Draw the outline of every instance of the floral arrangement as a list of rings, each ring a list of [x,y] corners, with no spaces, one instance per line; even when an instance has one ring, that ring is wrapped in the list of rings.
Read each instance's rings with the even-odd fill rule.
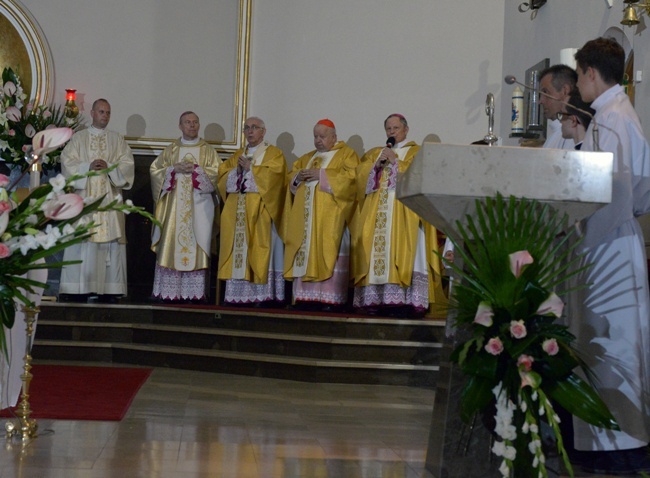
[[[103,197],[86,201],[73,192],[72,182],[81,178],[101,174],[106,171],[92,171],[82,175],[76,175],[66,178],[59,174],[48,183],[34,189],[19,205],[14,194],[8,193],[14,188],[7,176],[0,174],[0,350],[6,353],[6,340],[4,327],[10,328],[14,325],[16,300],[28,306],[34,306],[27,292],[34,293],[35,288],[43,289],[47,284],[31,279],[29,272],[36,269],[58,268],[78,261],[45,263],[44,259],[68,247],[83,241],[92,235],[96,224],[87,219],[86,215],[95,211],[117,210],[126,213],[134,212],[145,216],[157,225],[155,218],[141,207],[134,206],[130,200],[124,202],[120,196],[102,207]],[[38,132],[33,139],[33,152],[28,155],[31,159],[29,164],[62,145],[72,136],[73,131],[69,128],[57,128]]]
[[[563,302],[554,291],[588,266],[578,267],[581,256],[575,253],[578,242],[571,237],[573,232],[562,233],[567,219],[538,201],[499,196],[476,202],[476,220],[468,215],[466,225],[457,223],[464,245],[456,245],[456,255],[462,259],[463,267],[449,263],[459,280],[453,287],[451,305],[457,312],[456,325],[469,334],[469,338],[457,346],[451,356],[467,377],[460,404],[461,417],[469,422],[476,413],[495,413],[495,442],[491,452],[503,459],[499,471],[505,477],[548,477],[541,435],[542,422],[546,422],[554,432],[558,451],[571,475],[573,471],[563,444],[559,426],[560,420],[552,404],[557,403],[572,414],[597,427],[619,429],[616,421],[590,384],[575,373],[574,368],[581,367],[589,378],[588,368],[571,346],[575,338],[565,326],[555,321],[562,316]]]
[[[19,76],[10,68],[5,68],[2,73],[2,86],[0,90],[0,155],[8,166],[24,171],[28,168],[28,164],[24,159],[27,151],[37,133],[44,130],[60,127],[69,127],[75,131],[82,125],[77,121],[66,117],[63,108],[43,105],[36,105],[32,102],[27,101]],[[58,167],[61,149],[57,148],[49,152],[47,156],[41,159],[40,163],[44,171],[54,170]]]

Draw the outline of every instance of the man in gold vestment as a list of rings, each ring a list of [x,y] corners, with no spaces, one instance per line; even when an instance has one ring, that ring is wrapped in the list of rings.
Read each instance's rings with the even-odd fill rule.
[[[127,291],[126,241],[124,213],[115,211],[93,212],[89,218],[97,224],[93,235],[84,242],[65,249],[63,257],[64,261],[80,260],[82,263],[62,267],[60,281],[60,294],[76,301],[84,301],[92,294],[98,294],[100,302],[115,302],[119,296],[125,295]],[[134,161],[132,153],[124,138],[120,134],[106,129],[110,120],[111,110],[110,104],[104,99],[98,99],[93,103],[90,114],[93,123],[89,128],[75,133],[62,152],[61,157],[62,174],[67,177],[92,171],[101,171],[117,165],[116,169],[90,177],[83,178],[74,182],[75,192],[85,198],[97,198],[105,196],[103,204],[107,204],[121,195],[122,190],[127,190],[132,187],[134,179]]]
[[[349,264],[350,234],[346,224],[351,217],[355,194],[355,172],[359,159],[355,151],[337,138],[334,123],[327,119],[319,121],[313,129],[315,149],[296,160],[288,177],[289,183],[285,205],[283,236],[285,243],[285,277],[293,280],[293,302],[326,304],[326,308],[343,305],[347,302],[349,279]]]
[[[285,157],[280,149],[263,140],[267,129],[261,118],[251,117],[245,121],[244,131],[248,145],[237,151],[219,167],[219,192],[225,204],[221,217],[221,228],[218,278],[226,281],[224,302],[235,304],[260,304],[266,302],[280,303],[284,301],[285,285],[283,274],[283,262],[284,246],[278,234],[285,199],[287,167]]]
[[[152,163],[150,169],[152,192],[155,205],[155,217],[162,224],[162,228],[154,226],[152,233],[152,249],[157,255],[152,297],[172,301],[205,301],[207,296],[213,221],[218,198],[215,194],[218,170],[221,161],[215,149],[199,136],[200,123],[197,115],[188,110],[181,115],[179,122],[182,137],[171,144]]]
[[[383,122],[388,140],[386,146],[372,149],[365,154],[357,171],[358,203],[358,215],[353,242],[355,277],[354,307],[367,312],[385,312],[390,315],[407,316],[423,316],[432,304],[446,301],[441,286],[440,261],[434,251],[438,252],[437,230],[396,199],[395,194],[399,174],[407,170],[420,148],[413,141],[407,141],[408,123],[402,115],[392,114]]]

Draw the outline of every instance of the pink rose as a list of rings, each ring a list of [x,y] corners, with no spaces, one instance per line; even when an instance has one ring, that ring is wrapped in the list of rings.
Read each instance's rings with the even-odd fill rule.
[[[492,325],[494,313],[489,303],[485,302],[480,302],[473,322],[483,326],[488,327]]]
[[[84,206],[83,199],[79,195],[72,193],[60,195],[46,202],[41,206],[44,214],[48,219],[59,220],[71,219],[80,214]]]
[[[3,243],[0,243],[0,259],[3,259],[10,256],[11,255],[11,251],[10,248]]]
[[[5,200],[1,200],[3,201],[0,201],[0,214],[2,214],[8,211],[11,211],[12,207],[10,202]]]
[[[552,356],[556,355],[559,351],[559,347],[557,342],[555,338],[545,340],[542,344],[542,348],[547,354]]]
[[[495,337],[490,339],[485,347],[485,350],[489,353],[496,356],[500,354],[503,350],[503,344],[499,338]]]
[[[0,187],[4,187],[8,186],[10,182],[9,177],[3,174],[0,174]]]
[[[11,129],[7,131],[8,135],[13,137],[14,135],[15,137],[16,133],[14,129]]]
[[[520,355],[517,361],[517,365],[520,371],[521,370],[522,370],[526,372],[530,372],[532,368],[532,364],[534,363],[534,358],[531,356],[525,354],[521,354],[523,355]]]
[[[17,122],[20,121],[21,117],[21,112],[18,108],[14,106],[11,106],[6,109],[6,116],[9,121]]]
[[[533,258],[528,251],[523,250],[513,253],[509,255],[510,263],[510,269],[513,274],[516,278],[519,278],[526,266],[534,262]]]
[[[538,308],[536,314],[547,316],[561,317],[564,305],[563,301],[553,292],[549,296]]]
[[[511,321],[510,326],[510,332],[512,336],[517,339],[521,339],[527,335],[527,330],[523,320],[517,321]]]

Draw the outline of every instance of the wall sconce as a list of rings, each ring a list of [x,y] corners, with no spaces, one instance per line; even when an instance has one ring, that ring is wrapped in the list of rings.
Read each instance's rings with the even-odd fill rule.
[[[643,0],[643,3],[639,3],[639,0],[623,0],[625,5],[623,18],[620,23],[626,26],[632,26],[641,23],[639,18],[644,12],[646,15],[650,15],[650,0]]]
[[[64,113],[66,117],[73,119],[77,117],[79,113],[79,109],[75,103],[76,95],[76,89],[66,89],[66,102],[64,108]]]

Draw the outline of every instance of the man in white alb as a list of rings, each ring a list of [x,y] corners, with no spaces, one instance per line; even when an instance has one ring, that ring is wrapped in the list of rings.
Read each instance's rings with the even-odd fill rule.
[[[78,180],[74,184],[75,192],[85,198],[94,198],[105,197],[103,204],[107,204],[132,187],[134,179],[134,161],[132,153],[124,138],[116,132],[106,129],[110,120],[111,106],[105,99],[99,99],[94,102],[91,110],[92,126],[87,129],[75,133],[62,152],[61,157],[62,174],[67,177],[92,171],[102,173]],[[64,261],[80,260],[81,263],[63,267],[60,282],[60,294],[64,294],[76,301],[85,301],[91,294],[97,294],[102,302],[113,302],[127,293],[126,241],[124,213],[117,211],[93,212],[88,219],[94,221],[97,225],[92,236],[82,243],[66,248],[63,257]],[[109,172],[101,172],[115,165],[117,166]]]

